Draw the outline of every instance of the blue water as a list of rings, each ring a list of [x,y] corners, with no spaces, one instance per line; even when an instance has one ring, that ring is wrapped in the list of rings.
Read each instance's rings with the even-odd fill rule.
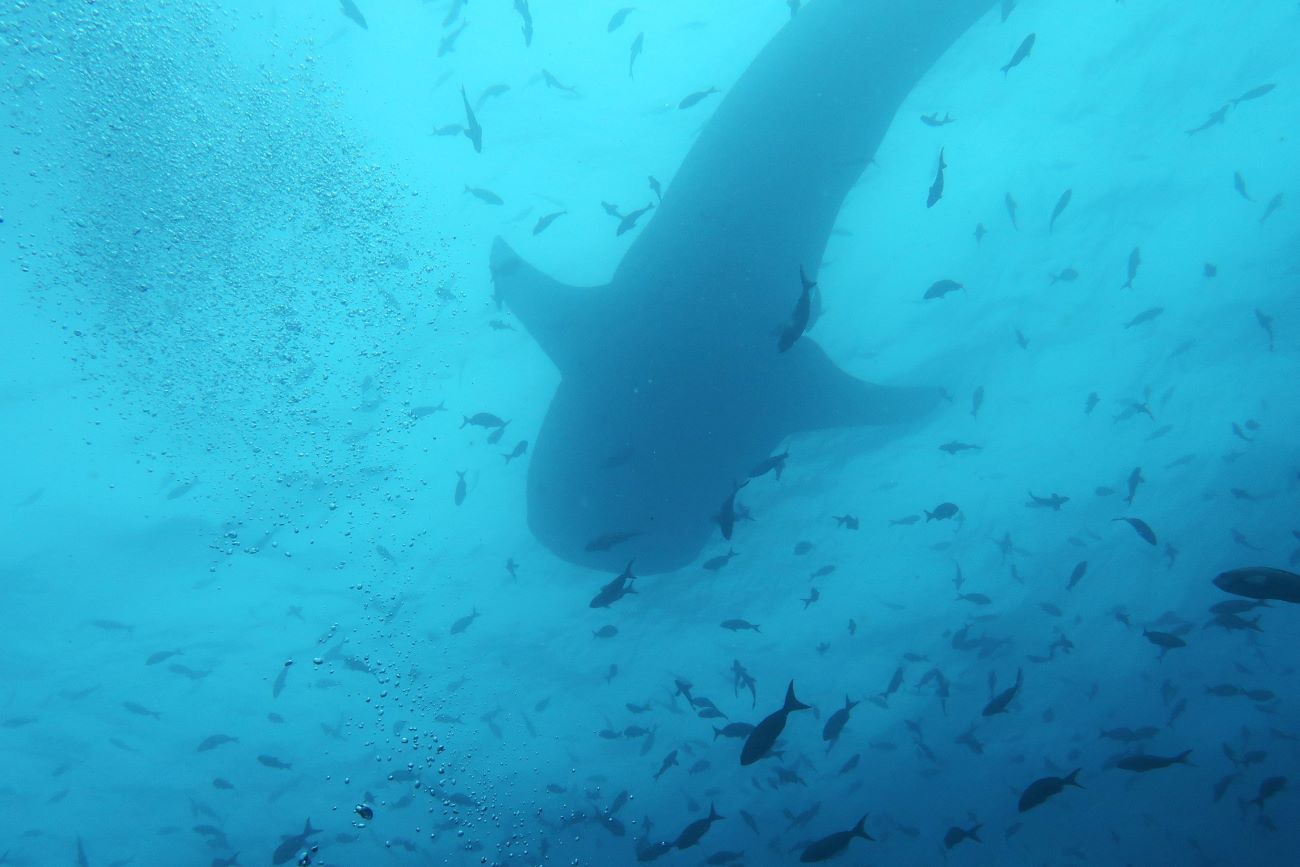
[[[645,3],[610,31],[617,2],[533,2],[531,46],[508,0],[357,0],[365,29],[331,1],[197,2],[10,2],[0,13],[0,346],[0,864],[183,865],[234,864],[461,864],[796,863],[812,843],[868,819],[838,861],[851,864],[1290,864],[1300,850],[1297,606],[1280,600],[1227,620],[1208,608],[1234,598],[1210,582],[1228,568],[1300,566],[1300,342],[1299,10],[1292,1],[1030,0],[984,15],[915,85],[841,211],[818,270],[817,315],[807,333],[842,369],[873,381],[943,386],[949,399],[918,423],[889,431],[843,428],[790,435],[785,473],[749,481],[731,540],[715,530],[691,567],[635,579],[635,592],[602,609],[588,603],[614,575],[569,564],[535,539],[528,524],[530,451],[506,461],[518,442],[534,443],[560,375],[509,308],[494,303],[488,251],[500,235],[537,269],[573,285],[604,284],[656,211],[620,236],[602,201],[625,213],[656,201],[649,175],[671,196],[674,172],[751,61],[792,18],[782,0]],[[780,708],[790,681],[800,702],[770,756],[742,767],[743,739],[714,736],[728,722],[756,723]],[[1078,783],[1023,813],[1017,803],[1033,781],[1078,770]],[[1121,759],[1189,751],[1187,763],[1135,773]],[[462,83],[484,132],[481,154],[463,134]],[[481,411],[510,421],[499,442],[460,419]],[[941,147],[947,166],[942,200],[925,207]],[[833,745],[823,729],[846,700],[856,703]],[[722,815],[693,847],[687,829],[710,812]],[[1021,671],[1005,713],[982,714]],[[944,845],[949,829],[979,825],[978,838]],[[1158,538],[1153,546],[1118,517],[1141,518]],[[999,73],[1030,32],[1030,57]],[[943,278],[966,288],[924,301]],[[940,502],[959,507],[950,519],[925,520]],[[1162,653],[1143,630],[1183,642]]]

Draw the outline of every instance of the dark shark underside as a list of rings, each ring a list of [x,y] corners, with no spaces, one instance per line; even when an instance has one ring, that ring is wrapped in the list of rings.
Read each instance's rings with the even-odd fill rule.
[[[605,287],[579,288],[559,284],[526,264],[500,239],[493,248],[492,269],[498,298],[510,307],[560,370],[561,380],[535,444],[528,480],[528,523],[539,540],[566,561],[613,572],[635,558],[638,572],[667,571],[690,563],[717,528],[713,518],[737,482],[792,433],[831,427],[898,424],[921,418],[939,400],[937,389],[875,386],[843,373],[808,336],[782,354],[775,339],[799,299],[801,265],[813,278],[843,199],[872,157],[903,99],[950,45],[992,5],[988,0],[815,0],[773,38],[726,96],[684,161],[650,221]],[[591,544],[613,533],[630,536],[617,544]]]

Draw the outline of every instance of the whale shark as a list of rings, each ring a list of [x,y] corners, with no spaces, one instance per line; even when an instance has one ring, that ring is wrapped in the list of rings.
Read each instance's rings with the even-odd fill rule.
[[[846,195],[868,165],[905,97],[951,45],[991,7],[993,0],[815,0],[784,25],[752,61],[700,132],[641,232],[604,286],[567,286],[527,264],[502,238],[495,239],[489,263],[495,292],[559,370],[560,380],[535,440],[527,481],[527,524],[535,537],[561,559],[580,566],[617,573],[633,560],[640,575],[679,569],[699,557],[752,468],[792,435],[817,429],[908,424],[922,419],[942,398],[938,387],[865,382],[841,370],[808,334],[788,341],[791,317],[821,263],[824,248]]]

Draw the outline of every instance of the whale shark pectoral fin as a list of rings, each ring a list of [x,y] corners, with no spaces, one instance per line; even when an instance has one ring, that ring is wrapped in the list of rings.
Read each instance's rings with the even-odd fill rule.
[[[562,373],[580,363],[580,357],[591,348],[592,330],[600,328],[605,305],[601,289],[570,286],[553,279],[527,263],[500,237],[494,241],[490,262],[495,300],[508,306]]]
[[[917,421],[934,409],[943,398],[939,388],[882,386],[860,380],[838,368],[818,345],[804,338],[787,357],[788,365],[781,392],[784,406],[780,408],[795,431],[866,425],[896,425]]]

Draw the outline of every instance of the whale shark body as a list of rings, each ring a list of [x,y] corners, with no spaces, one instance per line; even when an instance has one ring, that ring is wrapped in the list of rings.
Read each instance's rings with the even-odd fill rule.
[[[717,515],[756,464],[794,433],[834,427],[902,424],[922,418],[941,398],[937,388],[874,385],[845,373],[806,335],[781,352],[777,339],[801,296],[801,269],[813,279],[844,197],[871,159],[904,98],[951,44],[991,6],[991,0],[818,0],[801,10],[760,52],[707,123],[642,232],[604,287],[580,288],[561,284],[526,264],[499,238],[490,261],[496,291],[559,369],[561,379],[536,440],[528,478],[528,521],[533,534],[557,556],[580,566],[616,572],[633,559],[640,574],[672,570],[690,563],[718,530]]]

